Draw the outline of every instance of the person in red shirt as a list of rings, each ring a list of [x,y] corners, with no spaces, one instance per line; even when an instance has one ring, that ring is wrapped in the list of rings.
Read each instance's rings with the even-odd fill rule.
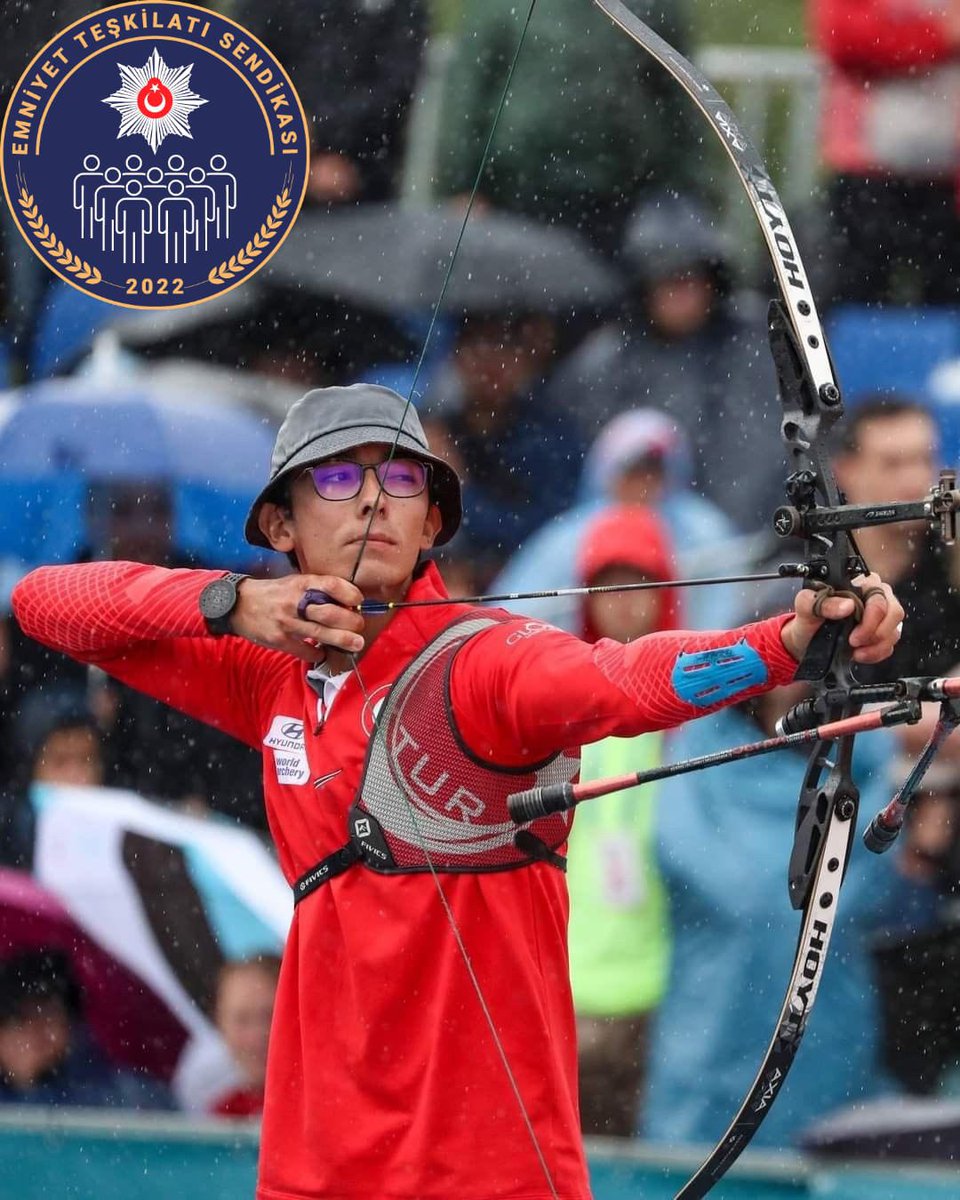
[[[218,976],[214,1012],[215,1024],[230,1052],[242,1078],[238,1085],[215,1101],[211,1109],[214,1115],[240,1118],[260,1115],[263,1108],[268,1042],[281,959],[271,954],[261,954],[245,959],[229,961],[222,966]]]
[[[603,639],[592,645],[535,620],[447,601],[439,574],[421,555],[453,536],[461,517],[459,479],[429,448],[414,408],[388,389],[364,384],[311,391],[292,407],[277,437],[268,483],[255,501],[246,525],[247,539],[290,556],[298,571],[284,578],[259,580],[117,562],[41,568],[16,585],[13,608],[25,632],[263,750],[267,815],[281,864],[297,901],[282,964],[269,1046],[257,1200],[586,1200],[590,1193],[577,1113],[577,1054],[566,945],[567,903],[562,865],[571,814],[556,814],[518,832],[505,807],[509,793],[575,777],[582,743],[664,728],[787,682],[818,626],[811,592],[801,591],[790,614],[720,633],[661,632],[625,645]],[[890,655],[902,612],[888,587],[868,575],[865,612],[850,636],[856,661],[873,662]],[[445,602],[362,614],[354,609],[364,600]],[[831,597],[821,609],[828,620],[850,616],[851,600]]]
[[[828,258],[833,265],[832,302],[955,305],[960,264],[960,219],[958,215],[958,185],[960,181],[960,0],[807,0],[811,39],[823,71],[820,138],[824,164],[831,176],[827,184],[826,209],[833,236]]]

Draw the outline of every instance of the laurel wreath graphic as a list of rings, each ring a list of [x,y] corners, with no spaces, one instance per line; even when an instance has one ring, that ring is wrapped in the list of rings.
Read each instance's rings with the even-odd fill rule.
[[[289,189],[285,187],[276,197],[270,213],[256,234],[244,247],[212,269],[208,275],[208,281],[215,286],[225,283],[248,268],[268,247],[271,240],[275,238],[282,227],[287,210],[292,201]]]
[[[48,251],[50,257],[63,267],[76,279],[92,286],[102,282],[101,272],[67,247],[52,231],[40,212],[33,195],[27,191],[26,187],[20,186],[18,201],[22,209],[25,221],[42,247]]]

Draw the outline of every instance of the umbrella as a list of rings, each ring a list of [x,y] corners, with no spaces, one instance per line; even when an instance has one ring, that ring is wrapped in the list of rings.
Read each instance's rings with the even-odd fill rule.
[[[148,377],[151,385],[163,391],[169,390],[203,396],[225,406],[246,408],[261,417],[266,417],[271,425],[280,423],[293,403],[303,395],[306,386],[248,371],[241,371],[197,360],[184,358],[168,358],[149,364]]]
[[[444,208],[416,208],[389,203],[305,213],[265,271],[268,284],[284,283],[337,299],[393,312],[414,312],[432,308],[439,297],[448,266],[461,232],[462,218]],[[518,311],[547,313],[575,309],[597,309],[613,303],[623,291],[620,280],[579,235],[569,229],[536,223],[508,213],[473,213],[464,230],[443,308],[450,313]]]
[[[53,381],[0,396],[0,495],[7,518],[0,523],[0,553],[29,563],[71,558],[92,540],[85,521],[86,485],[142,487],[151,485],[169,489],[174,505],[174,541],[179,549],[211,563],[253,561],[257,555],[241,541],[243,517],[269,467],[273,441],[272,423],[245,410],[205,401],[194,389],[160,389],[146,381],[120,379],[109,383],[79,378]]]
[[[0,475],[7,478],[38,478],[74,470],[92,482],[119,483],[149,481],[203,485],[215,489],[248,492],[252,499],[269,464],[274,435],[268,423],[250,414],[212,403],[187,391],[161,391],[134,381],[111,387],[81,378],[51,382],[8,393],[0,410]]]
[[[401,328],[382,308],[368,309],[301,292],[299,286],[276,282],[268,286],[259,275],[234,291],[198,305],[166,310],[133,310],[112,308],[56,281],[50,288],[38,320],[31,352],[30,375],[35,380],[75,367],[106,336],[143,359],[188,358],[231,369],[246,368],[296,381],[299,390],[349,378],[370,362],[408,357],[418,352],[419,338]]]
[[[66,954],[82,992],[84,1017],[101,1048],[118,1064],[145,1069],[159,1076],[168,1078],[188,1039],[187,1029],[167,1003],[137,974],[77,924],[59,898],[23,872],[0,868],[0,957],[7,958],[23,951],[56,950]]]
[[[174,357],[195,359],[233,368],[242,367],[316,386],[338,382],[361,371],[367,363],[409,357],[419,349],[416,337],[402,329],[382,305],[365,305],[324,293],[303,290],[298,279],[261,274],[225,296],[188,308],[118,315],[107,328],[123,346],[150,360]]]
[[[223,962],[282,949],[292,910],[292,894],[273,858],[255,834],[228,822],[176,813],[125,790],[34,785],[30,791],[36,813],[34,871],[38,882],[51,890],[83,932],[165,1002],[186,1031],[180,1049],[162,1064],[182,1104],[201,1109],[233,1078],[229,1059],[211,1021],[217,974]]]

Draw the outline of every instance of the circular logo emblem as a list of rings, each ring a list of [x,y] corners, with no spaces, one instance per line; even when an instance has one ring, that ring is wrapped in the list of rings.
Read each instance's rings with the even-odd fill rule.
[[[365,700],[361,713],[361,727],[365,735],[372,736],[376,726],[382,706],[390,689],[390,685],[382,685],[371,693]]]
[[[301,206],[307,179],[309,144],[306,119],[289,77],[270,52],[242,27],[212,11],[169,0],[104,8],[72,24],[44,47],[28,66],[13,93],[2,127],[2,179],[7,202],[27,243],[59,277],[100,300],[136,308],[167,308],[199,303],[236,287],[267,262],[292,227]]]

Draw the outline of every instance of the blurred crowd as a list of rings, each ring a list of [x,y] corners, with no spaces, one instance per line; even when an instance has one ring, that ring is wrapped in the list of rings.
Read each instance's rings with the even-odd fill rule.
[[[674,83],[588,2],[553,0],[536,8],[487,159],[480,162],[523,22],[514,0],[460,0],[435,108],[429,197],[404,187],[410,128],[425,121],[425,72],[441,44],[426,0],[236,0],[218,5],[274,49],[297,85],[312,131],[312,165],[299,225],[269,266],[225,300],[159,314],[112,309],[64,285],[35,260],[6,216],[3,229],[0,433],[0,594],[34,564],[107,558],[278,574],[289,567],[241,543],[241,515],[266,473],[273,432],[290,402],[307,387],[369,379],[413,395],[432,445],[465,479],[464,528],[437,558],[452,595],[735,575],[798,559],[802,549],[770,532],[787,471],[764,311],[772,281],[740,269],[703,157],[704,125]],[[0,632],[0,1101],[160,1107],[247,1117],[258,1113],[282,936],[247,896],[242,937],[230,878],[210,884],[205,833],[242,834],[266,857],[257,753],[24,639],[7,612]],[[785,887],[803,761],[790,751],[582,805],[570,844],[571,962],[581,1037],[582,1122],[587,1133],[699,1144],[717,1139],[751,1081],[787,982],[797,924]],[[822,72],[822,186],[807,218],[825,322],[855,380],[832,466],[849,503],[921,499],[960,449],[948,394],[930,384],[932,368],[960,355],[957,180],[960,175],[960,2],[809,0],[809,38]],[[824,1111],[884,1096],[955,1096],[960,1088],[956,960],[960,951],[960,744],[948,743],[918,800],[896,853],[871,861],[856,843],[831,956],[806,1046],[756,1142],[781,1147]],[[862,555],[897,591],[908,617],[894,662],[861,673],[864,681],[960,670],[960,557],[922,523],[861,530]],[[514,604],[586,638],[627,641],[661,629],[730,627],[789,607],[783,584],[626,593]],[[766,736],[803,691],[792,687],[668,734],[587,747],[583,778],[634,771]],[[892,796],[930,731],[924,726],[863,736],[856,765],[864,824]],[[117,865],[117,905],[133,888],[140,902],[129,928],[150,947],[135,963],[115,945],[101,971],[91,973],[85,903],[103,905],[103,861]],[[56,10],[15,3],[0,79],[7,94],[33,49],[94,6],[66,0]],[[156,1039],[150,1054],[103,1030],[124,1010],[120,974],[156,1002]],[[691,5],[635,0],[634,9],[684,54],[694,54]],[[436,314],[444,265],[468,210],[463,255]],[[881,375],[887,329],[905,341],[894,385]],[[153,421],[177,427],[170,457],[156,461]],[[70,838],[75,873],[58,891],[58,839]],[[927,362],[932,328],[948,350]],[[167,887],[166,906],[150,907],[151,888]],[[161,814],[148,836],[140,804]]]

